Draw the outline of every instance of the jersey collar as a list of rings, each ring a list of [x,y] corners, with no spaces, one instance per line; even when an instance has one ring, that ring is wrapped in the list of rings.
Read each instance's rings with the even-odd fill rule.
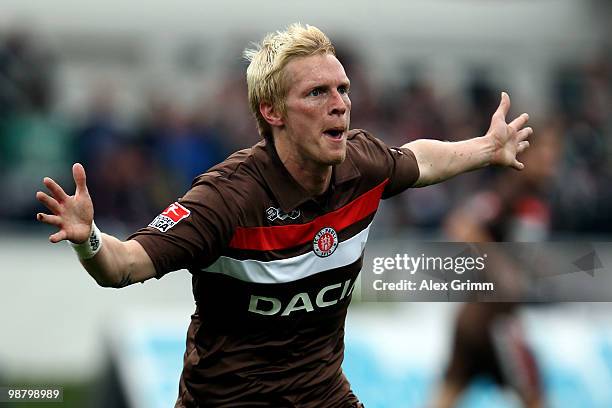
[[[257,166],[274,197],[283,211],[289,213],[308,200],[313,198],[306,190],[302,188],[289,172],[281,161],[273,144],[264,140],[256,145],[254,151]],[[337,186],[355,179],[359,177],[360,173],[349,154],[349,149],[347,144],[347,155],[345,159],[341,164],[334,166],[332,174],[331,187],[333,189]]]

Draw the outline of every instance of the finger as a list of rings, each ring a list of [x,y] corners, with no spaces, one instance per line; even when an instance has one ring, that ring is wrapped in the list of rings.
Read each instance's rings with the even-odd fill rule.
[[[515,159],[512,165],[510,166],[513,168],[520,171],[521,170],[523,170],[525,166],[524,165],[524,164]]]
[[[65,200],[68,196],[62,188],[55,181],[48,177],[43,178],[43,182],[52,194],[55,199],[59,202],[61,202]]]
[[[43,192],[39,191],[36,194],[36,198],[42,203],[50,210],[56,215],[60,213],[61,208],[58,202],[47,194]]]
[[[494,115],[503,118],[505,122],[505,119],[507,114],[508,114],[510,107],[511,104],[509,96],[506,92],[502,92],[501,95],[501,99],[500,104],[497,109]]]
[[[517,133],[517,139],[518,141],[522,141],[528,138],[529,136],[533,134],[533,130],[531,127],[527,127],[522,129]]]
[[[58,232],[54,234],[53,234],[49,237],[49,241],[53,243],[56,243],[61,241],[67,239],[66,231],[62,230]]]
[[[77,193],[87,192],[86,179],[86,175],[84,167],[79,163],[75,163],[72,168],[73,176],[76,185],[76,189]]]
[[[523,113],[512,121],[509,125],[510,126],[516,131],[523,128],[529,119],[529,115],[527,113]]]
[[[62,221],[61,217],[55,215],[51,215],[42,213],[38,213],[37,216],[37,220],[44,223],[58,227],[61,227],[62,223]]]
[[[517,153],[521,153],[527,149],[530,145],[529,141],[521,141],[523,142],[519,142],[517,149]]]

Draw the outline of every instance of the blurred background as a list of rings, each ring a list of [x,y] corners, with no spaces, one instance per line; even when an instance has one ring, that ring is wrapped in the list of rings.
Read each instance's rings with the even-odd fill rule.
[[[274,0],[259,4],[243,0],[211,3],[182,0],[160,4],[142,1],[79,3],[69,1],[31,2],[3,0],[0,13],[0,238],[0,384],[52,384],[65,386],[64,407],[128,406],[137,407],[171,406],[176,395],[186,329],[193,308],[189,274],[184,271],[118,291],[98,288],[79,265],[68,246],[47,244],[51,229],[34,221],[36,212],[43,210],[33,196],[48,175],[73,192],[70,165],[77,160],[85,165],[98,227],[121,238],[146,224],[189,188],[192,178],[239,149],[251,146],[260,139],[248,110],[242,50],[272,31],[297,21],[317,26],[330,36],[352,82],[352,128],[366,128],[392,146],[420,138],[460,140],[484,134],[503,89],[512,96],[512,116],[529,111],[535,132],[524,173],[488,168],[439,185],[411,191],[384,203],[373,227],[368,254],[397,239],[481,241],[611,241],[612,233],[612,3],[602,0],[481,1],[475,0],[310,2]],[[348,314],[346,370],[356,392],[369,407],[422,407],[435,398],[451,358],[456,316],[462,316],[462,304],[371,304],[357,300]],[[612,307],[602,303],[558,305],[513,311],[536,358],[545,400],[553,407],[612,407]],[[477,377],[458,402],[462,407],[520,406],[520,398]]]

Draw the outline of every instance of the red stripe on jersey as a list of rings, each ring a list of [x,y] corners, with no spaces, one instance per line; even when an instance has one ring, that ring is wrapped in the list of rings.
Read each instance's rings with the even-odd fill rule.
[[[278,250],[290,248],[300,245],[312,240],[317,232],[326,227],[331,227],[338,232],[361,220],[376,211],[384,189],[388,182],[388,178],[380,184],[344,206],[334,211],[321,216],[308,223],[282,226],[260,227],[237,227],[229,246],[236,249],[269,251],[267,250]]]

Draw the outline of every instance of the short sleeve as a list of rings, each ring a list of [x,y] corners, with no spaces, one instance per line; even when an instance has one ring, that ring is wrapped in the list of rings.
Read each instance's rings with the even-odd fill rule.
[[[383,199],[389,198],[404,191],[415,184],[420,175],[417,161],[413,152],[409,148],[393,147],[388,147],[384,142],[365,131],[357,129],[355,138],[363,138],[364,144],[362,144],[360,150],[366,152],[364,163],[368,166],[370,171],[378,175],[378,177],[389,179],[382,196]]]
[[[195,266],[204,267],[215,261],[221,252],[228,244],[235,228],[234,221],[237,217],[231,213],[230,207],[218,189],[214,186],[212,178],[201,177],[200,181],[193,186],[185,195],[176,202],[171,204],[150,223],[148,227],[141,229],[128,238],[138,241],[143,247],[151,259],[156,269],[156,275],[158,279],[169,272],[185,268],[189,269]]]
[[[391,165],[389,179],[389,183],[385,189],[382,198],[384,199],[389,198],[404,191],[414,185],[420,176],[417,160],[413,152],[407,148],[399,148],[393,147],[391,148],[387,148],[391,161]]]

